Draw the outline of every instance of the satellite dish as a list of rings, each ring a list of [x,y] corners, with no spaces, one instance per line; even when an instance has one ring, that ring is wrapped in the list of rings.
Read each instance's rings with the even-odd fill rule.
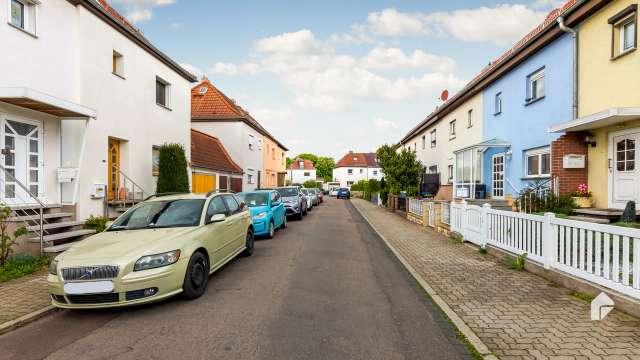
[[[447,89],[443,90],[440,96],[440,100],[444,101],[448,101],[447,100],[449,96],[449,93]]]

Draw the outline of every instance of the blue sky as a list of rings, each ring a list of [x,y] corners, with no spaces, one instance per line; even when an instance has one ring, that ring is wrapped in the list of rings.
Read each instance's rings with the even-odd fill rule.
[[[112,4],[136,24],[156,46],[197,75],[206,75],[215,85],[249,111],[279,140],[290,148],[290,157],[305,151],[338,158],[348,151],[374,151],[380,144],[396,142],[439,104],[438,96],[444,88],[454,93],[484,67],[542,20],[550,10],[562,4],[559,0],[538,0],[514,2],[473,1],[382,1],[378,0],[342,1],[327,0],[322,1],[130,0],[111,0]]]

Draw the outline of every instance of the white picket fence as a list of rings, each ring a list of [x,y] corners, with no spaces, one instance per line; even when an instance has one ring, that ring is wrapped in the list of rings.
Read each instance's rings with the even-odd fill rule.
[[[423,201],[425,201],[421,199],[409,198],[408,201],[408,211],[412,213],[419,216],[422,216],[423,212]]]
[[[482,206],[469,205],[463,202],[451,204],[450,211],[451,230],[461,234],[466,240],[481,246],[490,245],[518,255],[527,254],[527,259],[540,264],[549,269],[556,269],[588,281],[604,286],[640,300],[640,230],[636,229],[557,218],[554,214],[548,213],[543,216],[492,209],[488,203]]]

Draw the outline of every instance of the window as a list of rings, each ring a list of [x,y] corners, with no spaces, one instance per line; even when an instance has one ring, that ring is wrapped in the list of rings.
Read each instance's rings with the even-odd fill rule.
[[[118,76],[124,78],[124,58],[121,54],[114,50],[112,54],[112,72],[113,74]]]
[[[170,84],[164,80],[156,76],[156,103],[161,106],[166,108],[170,108]]]
[[[28,0],[9,0],[10,7],[9,8],[9,24],[30,34],[35,36],[37,27],[37,12],[36,7],[39,2]]]
[[[527,77],[527,97],[526,102],[531,102],[543,98],[545,95],[544,83],[545,75],[545,71],[543,67],[542,69],[538,70]]]
[[[502,94],[503,93],[499,92],[495,95],[494,114],[495,115],[497,115],[501,113],[502,111],[503,103],[502,98]]]
[[[299,167],[300,169],[304,169],[304,161],[299,161]]]
[[[414,152],[417,151],[417,143],[414,142]]]
[[[469,111],[468,109],[467,120],[467,128],[469,128],[473,126],[473,111],[471,108]]]
[[[422,138],[422,148],[423,150],[426,149],[426,135],[423,135]]]
[[[307,177],[310,176],[310,172],[305,172],[304,171],[303,176]]]
[[[354,182],[352,181],[347,181],[347,186],[350,187],[352,186]]]
[[[620,12],[609,19],[608,23],[612,25],[612,34],[611,57],[614,58],[623,55],[636,48],[637,36],[636,26],[637,18],[637,4],[632,4]]]
[[[249,150],[253,150],[254,148],[255,137],[251,134],[247,135],[249,136],[248,142]]]
[[[363,174],[364,173],[364,169],[360,169],[360,174]]]
[[[159,146],[153,146],[152,149],[152,175],[154,176],[158,176],[159,172],[159,162],[160,150]]]
[[[635,140],[628,139],[624,139],[616,143],[616,159],[615,157],[616,167],[617,171],[635,171]]]
[[[435,129],[430,132],[430,138],[431,148],[435,148],[436,146],[436,129]]]
[[[437,165],[432,165],[434,166],[429,166],[428,171],[428,173],[432,174],[436,174],[438,173],[438,169]]]
[[[228,216],[234,215],[235,214],[241,211],[240,207],[238,203],[233,195],[223,195],[222,197],[228,209]]]
[[[276,158],[275,152],[275,148],[270,149],[272,150],[272,159],[275,160]]]
[[[450,140],[455,138],[456,136],[456,121],[454,118],[449,124],[449,138]]]
[[[526,168],[525,171],[526,177],[535,177],[550,176],[550,151],[548,147],[526,151],[525,156],[526,161],[525,164]]]
[[[353,173],[353,169],[349,169],[347,170],[349,175],[352,175]]]
[[[206,221],[209,221],[212,216],[218,214],[227,214],[227,209],[221,196],[216,196],[218,197],[213,198],[209,204],[207,210]]]
[[[448,177],[448,181],[450,184],[453,180],[453,171],[454,167],[451,163],[447,168]]]
[[[252,184],[254,183],[253,174],[247,174],[247,182],[248,184]]]

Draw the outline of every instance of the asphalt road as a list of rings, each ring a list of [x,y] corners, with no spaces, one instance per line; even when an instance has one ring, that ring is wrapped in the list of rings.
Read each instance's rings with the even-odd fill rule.
[[[277,232],[275,239],[257,241],[254,257],[236,259],[211,276],[207,293],[195,301],[172,300],[133,308],[92,311],[60,311],[0,337],[0,359],[328,359],[458,359],[470,357],[450,325],[348,201],[330,199],[301,221],[290,221],[287,230]]]

